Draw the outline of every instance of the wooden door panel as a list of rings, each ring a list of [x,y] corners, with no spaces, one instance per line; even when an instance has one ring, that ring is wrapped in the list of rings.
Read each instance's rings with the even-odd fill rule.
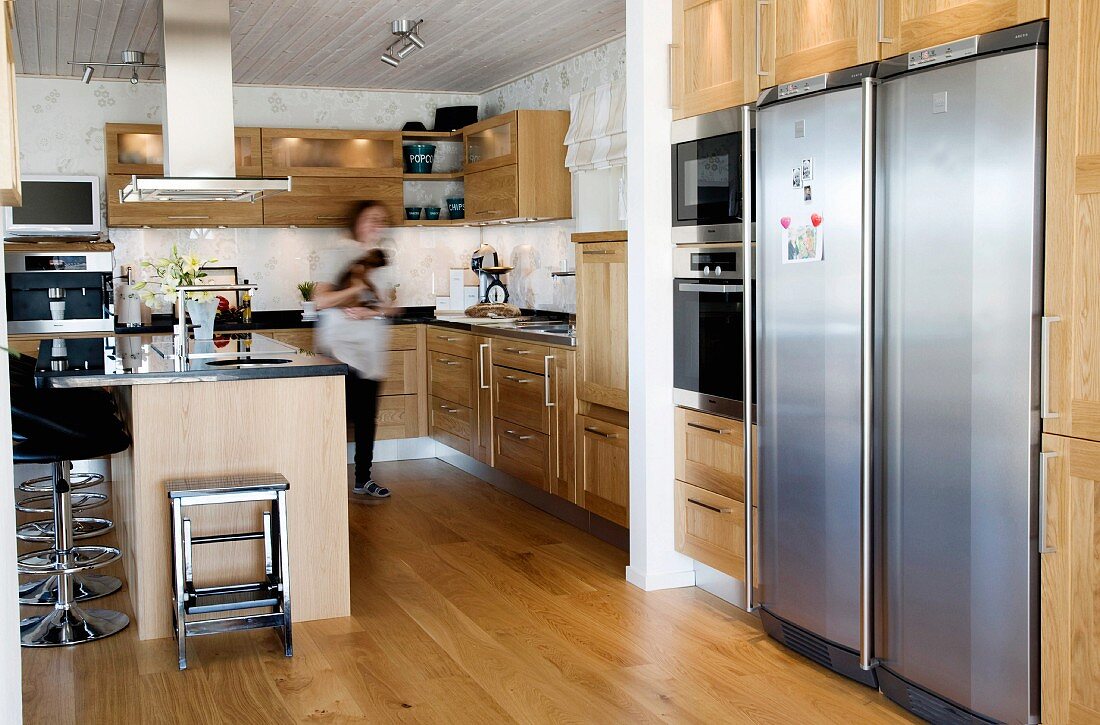
[[[627,411],[629,395],[628,381],[627,296],[627,242],[577,244],[577,394],[579,399],[595,404]]]
[[[546,405],[546,376],[493,365],[492,371],[493,403],[494,415],[498,418],[510,421],[546,434],[550,433],[550,407]]]
[[[471,407],[473,403],[471,384],[473,369],[472,363],[469,359],[437,353],[433,351],[428,353],[430,359],[428,364],[429,376],[429,394],[466,407]]]
[[[629,480],[628,429],[581,415],[577,415],[578,467],[582,489],[579,493],[581,505],[589,511],[624,527],[629,527]]]
[[[488,221],[518,217],[519,189],[518,168],[515,164],[465,175],[465,193],[467,218],[476,221]]]
[[[886,37],[882,45],[882,57],[888,57],[1047,17],[1048,11],[1047,0],[883,0],[883,25]]]
[[[683,118],[723,109],[754,100],[759,88],[756,72],[755,0],[675,0],[673,14],[673,88],[674,118]]]
[[[772,0],[766,12],[772,13],[771,22],[765,25],[767,40],[767,55],[772,59],[771,74],[765,81],[766,85],[780,84],[877,60],[879,56],[878,41],[878,7],[875,0]]]

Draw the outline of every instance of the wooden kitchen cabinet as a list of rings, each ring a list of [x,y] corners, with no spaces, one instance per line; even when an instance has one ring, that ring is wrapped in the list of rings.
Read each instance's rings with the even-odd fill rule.
[[[467,455],[474,455],[479,425],[476,417],[479,398],[479,373],[473,351],[474,335],[429,326],[427,330],[427,369],[429,401],[429,434],[433,439]]]
[[[475,379],[475,413],[476,427],[472,445],[474,458],[489,466],[493,466],[493,394],[491,380],[494,355],[493,337],[474,336],[472,341],[476,347],[475,363],[476,367]]]
[[[257,330],[256,332],[274,339],[279,342],[295,347],[304,352],[310,353],[314,352],[314,332],[312,328],[287,328],[285,329]]]
[[[521,110],[500,115],[467,127],[463,131],[465,154],[464,177],[467,221],[485,222],[515,219],[558,219],[572,217],[571,176],[564,163],[566,150],[564,140],[569,125],[569,112]]]
[[[577,482],[576,426],[575,351],[550,347],[547,368],[550,379],[549,386],[552,403],[550,446],[551,473],[550,477],[551,493],[578,505],[580,500]]]
[[[122,203],[119,198],[119,191],[131,181],[132,176],[109,174],[106,179],[107,223],[109,227],[188,227],[241,226],[261,226],[264,221],[264,201],[248,202],[170,202]]]
[[[400,177],[360,178],[350,178],[315,176],[292,176],[291,191],[271,196],[263,201],[263,224],[271,226],[329,227],[347,225],[359,203],[367,199],[381,202],[386,205],[392,221],[396,224],[404,218],[403,203],[403,183]]]
[[[675,477],[679,480],[740,502],[744,502],[744,430],[742,421],[730,419],[678,406],[674,411],[675,447]],[[758,481],[754,480],[754,494],[758,492]],[[756,430],[753,425],[754,440]],[[754,457],[754,475],[756,469]]]
[[[677,551],[738,579],[744,579],[745,533],[745,511],[743,502],[682,481],[675,481],[675,547]]]
[[[580,400],[622,411],[628,411],[629,391],[628,387],[627,290],[627,242],[619,241],[576,243],[577,329],[577,395]]]
[[[1100,567],[1097,563],[1097,553],[1100,549],[1100,443],[1047,435],[1043,439],[1044,460],[1039,462],[1046,470],[1045,502],[1046,519],[1040,531],[1042,595],[1040,608],[1041,616],[1042,722],[1046,725],[1070,725],[1100,722],[1100,621],[1096,614],[1100,609]]]
[[[140,124],[106,123],[104,129],[104,144],[107,174],[164,176],[164,154],[163,131],[161,124]],[[261,130],[257,127],[236,127],[234,131],[236,171],[238,177],[263,177],[260,148],[261,144]]]
[[[494,467],[541,490],[551,491],[550,436],[504,419],[496,419],[493,428]]]
[[[2,23],[3,41],[0,45],[0,123],[0,206],[21,206],[21,178],[19,158],[19,147],[14,56],[12,38],[14,23],[14,2],[3,2],[3,18]]]
[[[550,393],[547,376],[494,365],[492,377],[494,410],[496,417],[525,426],[546,435],[550,434]]]
[[[679,119],[719,110],[755,101],[761,89],[759,70],[765,60],[760,54],[758,24],[762,20],[756,0],[673,0],[673,44],[671,50],[671,73],[673,118]]]
[[[579,493],[580,503],[587,510],[624,527],[629,527],[629,480],[628,429],[585,415],[577,415],[578,475],[582,489]]]
[[[270,176],[345,177],[403,177],[403,154],[401,131],[355,131],[312,129],[262,128],[261,143],[264,174]]]
[[[879,0],[773,0],[759,4],[761,41],[762,69],[766,75],[762,77],[761,87],[768,87],[852,66],[879,60],[878,25]]]
[[[882,17],[881,57],[885,58],[923,48],[1044,18],[1048,15],[1048,0],[879,0]]]

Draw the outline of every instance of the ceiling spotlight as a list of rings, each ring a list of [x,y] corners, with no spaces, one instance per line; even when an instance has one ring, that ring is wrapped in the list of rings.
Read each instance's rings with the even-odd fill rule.
[[[83,71],[82,82],[89,85],[94,73],[94,68],[89,65],[85,65]]]
[[[391,32],[396,38],[387,48],[380,60],[390,65],[396,67],[399,61],[417,49],[426,47],[426,43],[418,34],[418,30],[424,19],[413,21],[406,19],[391,21]]]
[[[420,36],[413,30],[408,33],[406,37],[409,41],[419,48],[424,48],[426,44]]]
[[[96,67],[128,69],[132,72],[129,79],[131,84],[139,83],[138,68],[164,68],[159,64],[146,62],[144,52],[133,50],[123,50],[121,62],[69,61],[69,65],[83,67],[82,81],[86,84],[90,83]]]
[[[129,80],[129,81],[133,86],[139,83],[139,77],[135,68]]]
[[[418,47],[410,42],[399,49],[396,54],[399,59],[403,59],[406,57]]]
[[[381,56],[381,61],[391,66],[396,67],[400,64],[400,59],[392,55],[390,51],[388,51]]]

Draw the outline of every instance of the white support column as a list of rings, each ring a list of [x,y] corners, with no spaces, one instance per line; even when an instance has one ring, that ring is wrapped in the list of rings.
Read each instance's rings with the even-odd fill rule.
[[[645,590],[690,586],[696,583],[692,560],[674,551],[674,444],[672,392],[673,376],[671,201],[671,111],[669,105],[668,47],[671,42],[672,0],[627,0],[627,32],[628,242],[630,417],[630,563],[625,574],[628,581]]]
[[[16,554],[14,492],[10,414],[0,415],[0,674],[0,713],[4,713],[4,721],[17,725],[22,722],[22,693],[20,636],[19,632],[18,579],[16,568]],[[0,393],[0,411],[4,398],[10,399],[8,354],[0,350],[0,378],[4,383]],[[6,295],[0,295],[0,341],[7,348],[7,330]],[[0,258],[0,285],[4,279],[4,259]]]

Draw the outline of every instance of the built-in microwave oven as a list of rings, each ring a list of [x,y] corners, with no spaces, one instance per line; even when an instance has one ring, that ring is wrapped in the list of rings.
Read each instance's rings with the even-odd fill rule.
[[[693,247],[679,246],[674,250],[673,308],[674,356],[673,360],[674,400],[676,404],[744,420],[744,282],[745,276],[743,243],[705,245]]]
[[[746,237],[743,226],[745,201],[743,193],[743,134],[749,133],[751,151],[748,168],[755,168],[755,142],[751,114],[745,129],[742,108],[733,108],[680,120],[673,123],[672,136],[672,242],[678,244],[715,243],[741,241]]]

